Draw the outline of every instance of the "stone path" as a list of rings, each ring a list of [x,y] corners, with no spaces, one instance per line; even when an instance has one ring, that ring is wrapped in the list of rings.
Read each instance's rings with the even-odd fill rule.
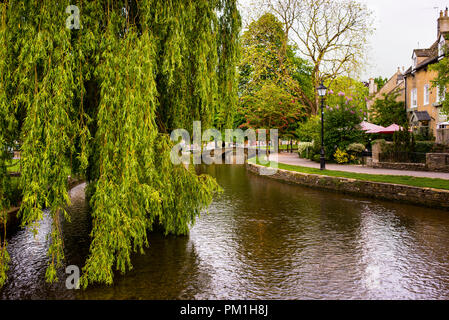
[[[330,164],[326,164],[326,169],[334,171],[339,171],[359,173],[382,175],[387,175],[410,176],[417,177],[438,178],[442,179],[449,180],[449,173],[428,172],[420,171],[412,171],[385,169],[372,168],[364,166],[358,165],[348,165]],[[315,168],[319,169],[321,164],[313,162],[309,160],[299,158],[297,153],[279,153],[278,156],[278,162],[280,163],[305,167]]]

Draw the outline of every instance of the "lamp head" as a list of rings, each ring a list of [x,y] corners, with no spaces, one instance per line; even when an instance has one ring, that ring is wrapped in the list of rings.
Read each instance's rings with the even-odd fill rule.
[[[322,97],[326,96],[327,92],[327,87],[324,86],[323,82],[321,82],[321,84],[317,89],[318,94],[321,98]]]

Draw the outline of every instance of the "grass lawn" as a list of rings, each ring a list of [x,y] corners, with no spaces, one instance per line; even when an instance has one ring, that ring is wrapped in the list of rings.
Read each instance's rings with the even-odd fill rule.
[[[306,167],[290,165],[278,163],[278,169],[287,170],[302,173],[345,178],[376,182],[387,183],[420,187],[449,190],[449,180],[420,177],[402,176],[384,175],[380,175],[357,173],[326,170],[325,172],[318,169]],[[250,159],[249,163],[256,163],[255,159]]]

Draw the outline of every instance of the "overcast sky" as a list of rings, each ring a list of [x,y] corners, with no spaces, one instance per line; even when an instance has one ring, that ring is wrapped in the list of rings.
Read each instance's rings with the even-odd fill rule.
[[[366,4],[374,13],[376,30],[370,42],[371,49],[369,53],[370,61],[370,66],[364,73],[361,80],[367,80],[371,77],[383,76],[388,78],[396,72],[398,67],[404,67],[407,69],[411,64],[411,58],[413,49],[418,48],[429,48],[437,39],[437,20],[441,9],[445,9],[449,4],[449,0],[357,0]],[[244,6],[252,0],[240,0],[241,5]]]
[[[400,67],[404,66],[407,69],[411,64],[412,51],[416,48],[429,48],[437,39],[437,20],[441,9],[445,9],[449,4],[449,0],[359,0],[373,10],[376,18],[376,30],[371,42],[372,50],[370,57],[373,65],[363,76],[365,80],[372,76],[376,76],[381,75],[388,78]]]

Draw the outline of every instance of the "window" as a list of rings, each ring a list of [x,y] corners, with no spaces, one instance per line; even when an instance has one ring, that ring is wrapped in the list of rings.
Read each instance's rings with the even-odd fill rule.
[[[413,58],[413,68],[416,68],[417,64],[417,58],[416,54],[414,54],[412,60]]]
[[[444,55],[445,51],[445,40],[444,36],[441,36],[438,46],[438,53],[440,57]]]
[[[411,95],[411,106],[412,108],[416,108],[417,106],[417,88],[413,89],[412,88]]]
[[[424,87],[424,105],[428,105],[429,103],[430,86],[427,83]]]
[[[445,100],[445,96],[446,90],[444,90],[441,94],[440,89],[437,85],[437,91],[436,102],[439,103]]]

